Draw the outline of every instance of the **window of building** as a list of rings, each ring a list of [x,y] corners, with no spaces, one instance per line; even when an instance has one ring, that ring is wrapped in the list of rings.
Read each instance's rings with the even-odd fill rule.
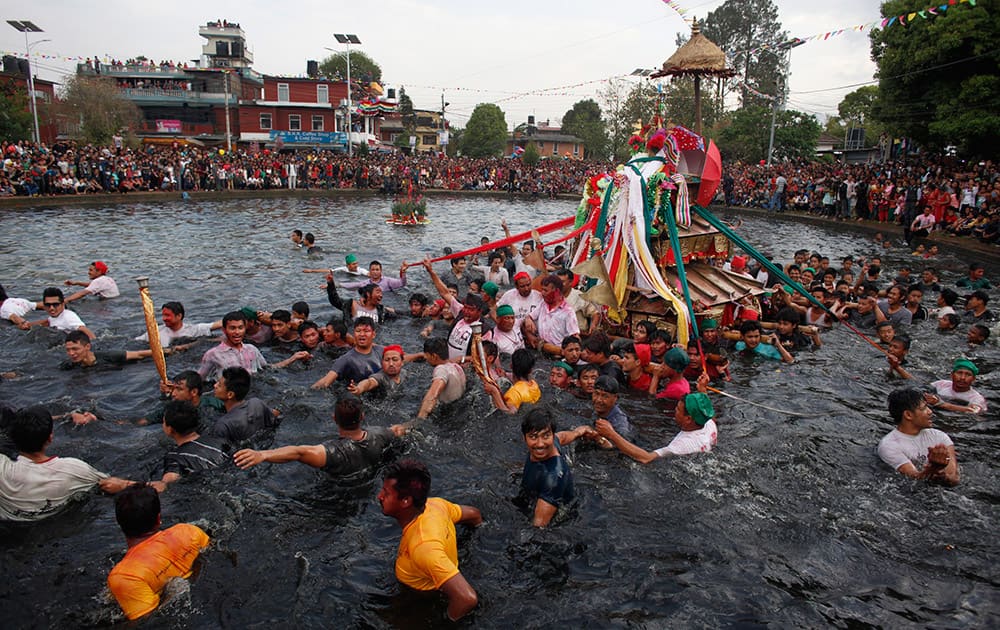
[[[396,133],[392,133],[389,140],[391,144],[395,144],[400,135],[400,134]]]
[[[537,147],[539,151],[543,151],[544,149],[544,142],[538,142],[537,145]]]
[[[573,155],[579,155],[579,145],[576,143],[574,143],[573,148]]]
[[[272,129],[272,117],[271,113],[261,113],[259,117],[260,121],[260,128],[263,130],[268,130]]]
[[[289,131],[301,131],[301,116],[298,114],[289,114]]]
[[[324,117],[321,115],[312,115],[312,131],[324,131]]]
[[[553,142],[552,145],[552,155],[557,155],[558,153],[558,142]]]
[[[329,103],[329,86],[325,84],[317,84],[317,103]]]
[[[437,142],[437,136],[434,134],[430,134],[428,135],[423,135],[421,141],[423,145],[428,146],[434,146]]]
[[[290,100],[289,93],[289,84],[285,83],[278,83],[277,88],[277,100],[280,102],[287,102]]]

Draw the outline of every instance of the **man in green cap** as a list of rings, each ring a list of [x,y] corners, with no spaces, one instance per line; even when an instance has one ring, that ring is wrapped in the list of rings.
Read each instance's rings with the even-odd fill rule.
[[[966,358],[959,358],[954,362],[950,380],[944,379],[930,383],[936,394],[925,394],[926,403],[938,408],[951,411],[977,414],[986,413],[988,406],[985,397],[971,387],[979,373],[978,367],[970,360]]]
[[[303,273],[334,273],[341,272],[356,276],[369,276],[369,271],[359,267],[358,260],[355,254],[348,254],[345,258],[345,266],[338,267],[330,269],[326,268],[311,268],[303,269]]]
[[[679,401],[675,414],[675,421],[681,430],[668,445],[650,452],[630,442],[616,432],[609,422],[600,419],[596,423],[596,429],[599,434],[608,440],[623,453],[643,464],[647,464],[661,457],[686,455],[710,451],[717,441],[717,426],[714,420],[715,414],[714,408],[707,394],[700,392],[687,395]]]
[[[495,342],[500,353],[512,355],[514,351],[525,347],[524,339],[520,328],[515,326],[516,320],[514,309],[509,305],[501,305],[496,308],[496,327],[483,335],[483,340]]]

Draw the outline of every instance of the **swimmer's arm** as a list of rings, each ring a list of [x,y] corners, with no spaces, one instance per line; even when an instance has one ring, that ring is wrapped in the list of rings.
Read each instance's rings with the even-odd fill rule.
[[[308,351],[302,350],[303,351],[298,351],[286,359],[272,365],[272,367],[280,369],[288,366],[297,361],[302,360],[311,359],[312,355]]]
[[[313,389],[317,389],[326,388],[333,384],[337,379],[339,375],[336,371],[331,370],[323,377],[316,382],[310,387]]]
[[[100,480],[98,484],[101,490],[102,491],[108,494],[115,494],[134,484],[135,482],[129,480],[116,477],[107,477]]]
[[[426,419],[434,409],[437,403],[439,395],[446,385],[446,381],[442,379],[433,379],[432,383],[424,397],[417,415],[417,419]]]
[[[616,432],[610,423],[607,420],[601,419],[596,420],[596,430],[599,435],[607,439],[619,450],[626,455],[643,464],[648,464],[659,457],[656,453],[650,452],[630,442]]]
[[[585,425],[581,425],[570,431],[563,431],[557,432],[556,436],[560,444],[565,445],[569,444],[574,441],[581,438],[591,438],[597,435],[593,428]]]
[[[533,527],[544,527],[548,526],[551,520],[557,512],[558,507],[538,497],[536,501],[532,522]]]
[[[480,510],[474,507],[465,505],[458,505],[461,509],[461,516],[457,522],[458,524],[462,524],[474,527],[479,526],[483,521]]]
[[[166,472],[160,481],[153,481],[148,484],[159,492],[157,493],[163,493],[169,485],[177,481],[181,478],[181,474],[174,472]]]
[[[773,346],[777,349],[781,356],[781,360],[786,363],[794,363],[794,358],[783,345],[777,339],[777,335],[771,337],[771,341]]]
[[[378,382],[375,378],[369,377],[356,384],[352,382],[352,383],[348,385],[348,390],[351,394],[358,395],[374,390],[379,386]]]
[[[455,298],[452,295],[446,286],[433,269],[429,256],[425,258],[422,264],[427,271],[432,282],[446,304],[446,305],[450,307]]]
[[[298,461],[315,468],[322,468],[326,463],[326,449],[321,445],[302,445],[296,446],[292,445],[269,450],[260,451],[249,449],[242,449],[233,455],[234,462],[239,468],[246,470],[263,462],[276,463],[283,463]]]
[[[504,399],[497,385],[494,383],[484,381],[484,389],[491,398],[496,408],[504,413],[515,414],[518,409],[517,407],[509,406]]]
[[[131,361],[152,357],[152,350],[148,349],[142,349],[144,350],[126,351],[126,360]],[[185,350],[195,344],[192,342],[190,343],[163,348],[164,355],[168,355]]]
[[[332,270],[328,268],[319,269],[315,268],[308,268],[301,271],[304,273],[332,273]]]
[[[68,304],[73,301],[80,299],[90,294],[88,290],[84,289],[65,297],[64,302]],[[80,283],[73,283],[76,284],[80,284],[86,287],[86,284]],[[70,281],[67,281],[68,284]]]
[[[461,573],[458,573],[441,585],[440,591],[445,594],[449,602],[447,613],[449,620],[457,621],[475,608],[478,602],[477,594]]]

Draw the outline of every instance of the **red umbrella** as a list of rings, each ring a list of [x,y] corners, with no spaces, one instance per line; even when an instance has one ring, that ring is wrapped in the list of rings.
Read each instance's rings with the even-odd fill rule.
[[[696,200],[698,205],[703,207],[707,207],[713,199],[722,178],[722,163],[721,156],[717,147],[710,139],[706,153],[702,172],[700,175],[701,182],[699,188],[698,196]]]

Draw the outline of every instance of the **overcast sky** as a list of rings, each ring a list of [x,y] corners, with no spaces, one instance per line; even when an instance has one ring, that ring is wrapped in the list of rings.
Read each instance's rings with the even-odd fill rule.
[[[451,121],[462,127],[478,102],[495,102],[504,110],[509,128],[525,120],[529,114],[556,122],[578,99],[595,98],[609,77],[627,74],[637,68],[658,68],[675,50],[675,35],[690,28],[674,10],[659,0],[549,2],[458,0],[384,0],[370,3],[315,0],[276,3],[272,0],[144,2],[105,0],[90,6],[75,0],[48,0],[8,12],[6,19],[29,19],[45,30],[29,40],[52,39],[33,47],[32,52],[61,57],[100,55],[123,59],[136,56],[189,61],[199,56],[204,39],[198,37],[198,26],[219,18],[240,23],[255,57],[254,69],[265,74],[303,75],[307,59],[320,59],[330,54],[325,47],[341,50],[332,33],[357,33],[363,50],[381,64],[385,85],[404,86],[418,108],[439,109],[443,91]],[[873,78],[867,32],[849,33],[801,46],[792,52],[790,107],[822,115],[834,112],[843,95]],[[776,0],[782,25],[793,36],[803,37],[878,20],[880,3],[876,0],[841,0],[837,3],[812,0]],[[74,62],[57,59],[37,59],[39,77],[57,81],[75,70]],[[24,36],[7,25],[0,32],[0,49],[24,54]],[[692,15],[702,17],[721,4],[722,0],[677,0]]]

